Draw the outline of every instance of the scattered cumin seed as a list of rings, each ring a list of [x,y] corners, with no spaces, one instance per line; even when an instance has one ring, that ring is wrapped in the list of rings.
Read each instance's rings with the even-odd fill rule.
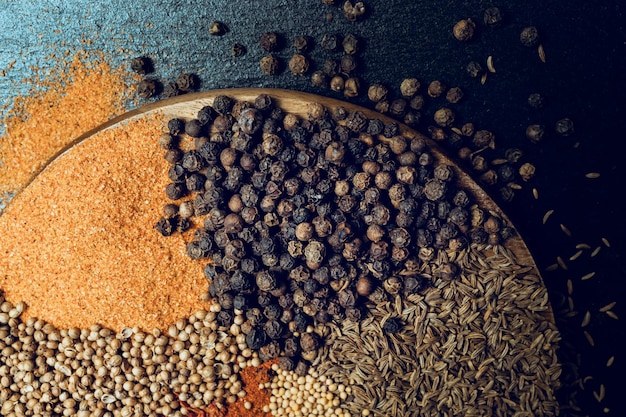
[[[593,338],[590,333],[585,330],[584,332],[583,330],[584,335],[591,347],[593,347],[595,346],[595,342]]]
[[[605,312],[606,315],[611,318],[617,320],[619,320],[619,318],[616,313],[615,313],[611,310],[609,310]]]
[[[546,57],[544,48],[542,44],[541,43],[538,47],[538,54],[540,59],[542,63],[546,63]]]
[[[551,215],[555,212],[554,211],[553,209],[549,209],[544,215],[542,221],[543,224],[546,224]]]
[[[585,177],[589,179],[596,179],[600,177],[601,175],[600,173],[596,172],[590,172],[585,174]]]
[[[452,131],[457,134],[463,136],[462,130],[457,127],[452,127],[451,130]]]
[[[600,312],[605,312],[610,310],[617,304],[615,301],[606,305],[599,309]]]
[[[572,261],[576,260],[577,259],[581,256],[583,252],[582,250],[578,250],[578,251],[571,256],[570,256],[569,260]]]
[[[606,367],[611,367],[613,365],[615,358],[616,357],[612,356],[607,360]]]
[[[580,243],[575,246],[576,249],[591,249],[591,246],[585,243]]]
[[[587,310],[584,316],[582,323],[581,322],[581,327],[585,327],[588,325],[589,325],[591,318],[591,314],[589,310]]]
[[[556,260],[559,266],[560,267],[564,270],[568,270],[568,268],[566,264],[562,258],[563,257],[557,256]]]
[[[495,68],[493,64],[493,56],[489,56],[487,59],[487,67],[490,72],[494,73],[496,72]]]
[[[554,271],[557,269],[558,269],[559,265],[556,263],[550,265],[545,268],[545,271],[549,272]]]
[[[484,85],[485,84],[487,79],[487,74],[489,73],[485,72],[481,77],[481,81],[480,79],[481,85]]]
[[[597,246],[592,252],[590,255],[590,257],[594,257],[600,252],[601,248],[601,246]]]
[[[581,277],[581,280],[584,281],[589,279],[595,276],[596,274],[596,272],[591,272],[587,274],[586,274]]]
[[[533,196],[535,200],[538,200],[539,198],[539,193],[537,189],[535,188],[533,188],[532,191]]]
[[[611,246],[610,243],[607,238],[602,237],[604,238],[601,239],[604,245],[608,248],[612,247]]]
[[[571,237],[572,237],[572,233],[571,232],[565,225],[561,223],[560,226],[561,229],[566,236]]]

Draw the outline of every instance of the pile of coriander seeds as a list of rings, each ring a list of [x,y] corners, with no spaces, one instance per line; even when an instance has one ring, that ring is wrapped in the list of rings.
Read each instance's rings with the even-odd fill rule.
[[[366,316],[365,303],[373,293],[415,295],[431,287],[433,279],[454,280],[461,267],[452,261],[439,265],[429,279],[419,273],[421,264],[432,262],[438,250],[460,251],[472,243],[498,245],[513,235],[513,229],[502,220],[474,204],[471,194],[456,186],[456,169],[438,161],[429,151],[424,136],[406,137],[397,123],[371,119],[358,110],[350,112],[340,106],[329,109],[318,103],[308,103],[305,117],[283,111],[268,94],[260,94],[253,102],[237,101],[225,95],[216,96],[212,105],[203,107],[193,120],[170,119],[167,131],[158,140],[170,165],[164,214],[155,227],[161,234],[194,233],[185,250],[191,258],[204,261],[209,294],[221,308],[217,318],[219,325],[229,327],[238,312],[246,318],[240,327],[247,345],[264,361],[278,357],[281,368],[304,376],[323,342],[319,328],[329,322],[360,321]]]

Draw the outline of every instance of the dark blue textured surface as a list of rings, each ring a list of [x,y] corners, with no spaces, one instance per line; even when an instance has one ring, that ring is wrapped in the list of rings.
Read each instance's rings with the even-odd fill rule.
[[[623,194],[625,174],[623,170],[626,54],[623,7],[619,0],[594,2],[551,0],[503,1],[496,3],[507,13],[504,27],[491,30],[479,24],[476,38],[465,45],[453,39],[450,28],[458,19],[470,17],[480,23],[483,9],[494,4],[490,1],[365,1],[370,10],[368,18],[358,23],[347,22],[334,8],[316,0],[238,2],[213,0],[140,2],[115,0],[87,1],[0,0],[0,70],[9,69],[0,80],[0,105],[9,103],[14,96],[26,93],[28,86],[19,82],[32,74],[31,66],[44,69],[56,63],[48,57],[87,48],[105,52],[114,66],[127,64],[131,57],[145,54],[154,58],[157,76],[167,82],[183,72],[195,72],[202,78],[202,89],[230,87],[283,87],[340,97],[332,92],[311,87],[309,77],[295,77],[286,71],[273,79],[263,76],[257,64],[263,53],[257,42],[262,31],[275,30],[284,35],[286,46],[278,55],[286,62],[293,52],[291,43],[296,35],[308,34],[319,42],[324,32],[355,33],[364,39],[360,76],[368,82],[381,81],[396,89],[403,77],[416,76],[425,83],[440,78],[450,86],[461,85],[467,97],[455,107],[461,120],[469,120],[496,133],[498,148],[520,147],[539,170],[536,180],[517,195],[513,203],[505,206],[542,267],[554,263],[556,255],[568,259],[576,243],[586,241],[595,247],[605,235],[613,244],[591,260],[587,254],[571,264],[569,270],[543,276],[555,303],[564,292],[567,278],[574,280],[576,318],[558,321],[564,337],[563,359],[570,360],[580,353],[580,376],[594,375],[593,383],[577,395],[584,409],[580,415],[602,415],[604,404],[598,406],[590,392],[604,382],[611,415],[624,415],[620,391],[626,358],[616,341],[624,336],[623,325],[597,312],[598,308],[611,301],[619,301],[615,312],[626,319],[626,312],[621,305],[626,294],[625,230]],[[576,121],[576,137],[564,139],[553,135],[540,145],[530,144],[523,135],[528,123],[545,123],[548,127],[565,115]],[[520,29],[532,23],[540,29],[548,63],[540,63],[535,48],[525,49],[518,41]],[[497,73],[490,74],[485,86],[467,77],[463,68],[469,60],[484,61],[493,54]],[[578,325],[587,308],[593,312],[592,324],[588,329],[596,340],[596,348],[589,348]],[[545,111],[531,111],[525,104],[527,95],[538,90],[549,99]],[[230,30],[224,37],[209,37],[208,26],[212,20],[224,21]],[[325,53],[317,44],[310,54],[315,70],[325,58],[340,55]],[[236,58],[230,54],[235,41],[247,46],[247,55]],[[547,209],[555,209],[552,223],[546,226],[541,225],[541,218]],[[602,172],[601,180],[589,181],[583,175],[590,171]],[[574,238],[565,237],[557,224],[563,223],[574,233]],[[594,279],[580,283],[579,277],[591,271],[598,271]],[[529,193],[533,185],[539,189],[542,197],[536,202]],[[614,368],[606,369],[604,365],[611,354],[617,356]],[[445,102],[436,100],[430,104],[428,116]],[[565,388],[561,396],[566,397],[576,390]],[[333,13],[334,19],[328,23],[326,13]],[[577,150],[572,146],[575,141],[581,142]],[[363,97],[355,101],[368,104]]]

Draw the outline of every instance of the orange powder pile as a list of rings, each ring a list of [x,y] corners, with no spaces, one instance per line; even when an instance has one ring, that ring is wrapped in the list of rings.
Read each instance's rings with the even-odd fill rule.
[[[5,128],[4,136],[0,138],[0,197],[10,192],[18,191],[26,185],[44,164],[48,160],[73,139],[124,111],[125,92],[129,91],[127,81],[131,75],[120,69],[114,70],[103,58],[101,53],[77,53],[70,62],[61,61],[59,67],[42,79],[34,81],[33,91],[27,96],[15,98],[10,110],[2,122]]]
[[[146,116],[102,132],[73,147],[50,165],[10,203],[0,219],[0,287],[11,302],[25,301],[28,307],[26,316],[44,319],[59,327],[85,327],[98,323],[115,330],[136,326],[148,331],[154,328],[164,329],[178,319],[209,306],[198,299],[208,286],[202,272],[202,263],[190,260],[186,255],[184,238],[179,234],[164,238],[154,228],[166,201],[164,193],[168,167],[156,142],[164,123],[161,117]]]

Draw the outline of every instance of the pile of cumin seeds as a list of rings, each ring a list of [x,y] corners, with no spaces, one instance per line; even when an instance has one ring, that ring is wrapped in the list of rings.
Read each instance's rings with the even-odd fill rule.
[[[421,274],[430,274],[434,266],[447,259],[457,262],[464,267],[458,280],[448,281],[436,280],[434,287],[425,293],[382,300],[368,308],[369,316],[359,324],[346,322],[339,325],[331,325],[332,331],[313,368],[321,375],[325,375],[340,383],[352,386],[353,397],[341,405],[355,415],[367,410],[368,415],[439,416],[463,415],[470,416],[496,415],[501,416],[520,415],[549,416],[558,414],[558,403],[555,397],[561,371],[556,354],[560,335],[552,319],[546,289],[533,269],[518,265],[512,253],[503,246],[473,245],[466,250],[451,255],[441,250],[436,261],[422,266]],[[404,325],[396,334],[385,334],[384,323],[390,319],[399,319]]]

